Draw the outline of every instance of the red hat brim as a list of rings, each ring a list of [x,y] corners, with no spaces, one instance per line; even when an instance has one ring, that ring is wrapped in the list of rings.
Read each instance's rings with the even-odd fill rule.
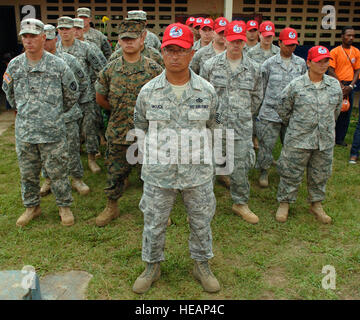
[[[191,48],[193,44],[187,41],[186,41],[179,39],[171,39],[162,43],[161,48],[163,48],[169,45],[177,45],[183,48],[187,49]]]
[[[275,33],[271,31],[263,31],[265,32],[261,32],[261,35],[264,37],[271,36],[275,36]]]
[[[319,55],[321,56],[316,57],[309,61],[318,62],[323,59],[328,58],[332,59],[331,54],[330,56],[330,52],[329,54]]]
[[[230,41],[238,40],[242,40],[246,42],[247,42],[247,39],[245,35],[237,34],[239,35],[234,35],[226,36],[226,40],[232,42]]]
[[[298,43],[299,45],[298,40],[294,39],[289,39],[287,40],[281,40],[284,44],[285,45],[290,45],[294,44],[298,45]]]

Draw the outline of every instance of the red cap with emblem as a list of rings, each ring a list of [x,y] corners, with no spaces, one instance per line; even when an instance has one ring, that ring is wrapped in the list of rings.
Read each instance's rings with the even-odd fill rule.
[[[245,41],[247,41],[246,32],[246,25],[244,21],[233,21],[227,25],[224,33],[226,40],[231,41],[237,40],[239,39]]]
[[[165,29],[162,41],[161,49],[169,45],[177,45],[183,48],[188,49],[192,47],[194,42],[193,34],[189,27],[183,24],[179,23],[173,23],[175,24],[171,24]]]

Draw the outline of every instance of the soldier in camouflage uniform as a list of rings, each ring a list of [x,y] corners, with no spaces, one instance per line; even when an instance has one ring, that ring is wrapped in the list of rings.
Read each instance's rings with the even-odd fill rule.
[[[249,20],[246,24],[246,30],[247,42],[245,46],[244,47],[243,52],[246,53],[257,44],[259,40],[258,23],[256,20]]]
[[[277,199],[280,203],[275,219],[280,222],[285,222],[288,216],[289,204],[296,202],[297,192],[303,178],[305,167],[307,171],[307,183],[311,213],[315,215],[317,219],[323,223],[331,223],[331,218],[324,211],[321,204],[325,197],[326,182],[331,175],[332,168],[333,150],[335,143],[335,122],[340,113],[342,102],[342,92],[339,82],[332,77],[325,74],[329,65],[330,54],[327,48],[320,46],[309,49],[307,64],[309,71],[303,75],[291,81],[282,92],[276,110],[281,120],[287,128],[284,144],[278,163],[278,170],[280,177],[280,182],[278,188]]]
[[[214,28],[214,22],[211,18],[207,18],[202,21],[202,22],[199,28],[200,39],[194,44],[194,50],[198,51],[199,50],[209,45],[213,40],[215,35]]]
[[[212,246],[211,221],[215,212],[216,200],[213,191],[213,168],[211,157],[207,165],[202,157],[199,164],[195,164],[181,161],[181,155],[191,155],[176,143],[172,146],[176,149],[177,155],[173,162],[166,164],[158,163],[159,159],[153,164],[148,159],[147,155],[161,154],[166,142],[160,138],[150,141],[139,147],[144,151],[144,160],[142,168],[142,179],[144,183],[144,190],[139,206],[144,214],[144,223],[142,253],[142,260],[147,263],[145,271],[138,277],[133,286],[133,291],[137,293],[143,293],[147,291],[153,282],[160,278],[160,262],[164,260],[165,237],[167,222],[178,192],[180,190],[189,217],[190,229],[189,247],[191,256],[195,261],[193,273],[195,278],[199,280],[206,291],[211,292],[216,292],[220,290],[220,284],[210,270],[208,260],[213,257]],[[178,23],[167,26],[163,37],[162,52],[166,69],[162,74],[145,85],[140,92],[136,104],[134,118],[135,128],[145,132],[145,141],[151,137],[151,132],[156,126],[160,133],[169,130],[176,134],[176,139],[182,130],[199,130],[214,129],[216,125],[216,118],[217,98],[214,88],[206,81],[189,69],[189,64],[194,53],[191,49],[193,42],[193,35],[190,29],[185,25]],[[199,152],[204,158],[205,152],[201,146]]]
[[[87,195],[90,191],[90,189],[82,180],[84,172],[80,156],[80,140],[78,123],[82,116],[82,112],[78,104],[75,104],[69,111],[64,114],[64,119],[66,127],[66,132],[69,151],[69,166],[68,164],[69,174],[72,178],[72,186],[80,195]],[[44,31],[46,35],[45,50],[64,60],[64,61],[70,68],[74,74],[79,86],[80,97],[78,102],[87,101],[89,92],[89,80],[85,75],[80,64],[75,57],[64,52],[60,52],[56,50],[56,30],[54,26],[45,24]],[[45,178],[45,182],[40,190],[40,195],[43,196],[47,195],[50,191],[51,181],[46,171],[43,169],[43,175]]]
[[[62,40],[57,42],[57,51],[62,52],[66,52],[77,58],[87,76],[89,77],[92,84],[96,81],[96,74],[106,65],[106,61],[96,54],[90,45],[83,41],[77,40],[74,36],[73,19],[69,17],[60,17],[58,20],[58,29]],[[82,135],[85,137],[86,150],[88,154],[88,164],[89,168],[93,173],[97,173],[101,171],[95,160],[95,156],[99,150],[98,127],[98,111],[95,109],[99,107],[95,104],[95,91],[93,85],[90,87],[91,93],[90,98],[91,98],[90,102],[81,105],[83,113],[83,117],[80,126]]]
[[[200,33],[199,31],[202,24],[204,20],[204,18],[202,17],[197,17],[194,23],[193,24],[194,36],[196,41],[195,41],[193,46],[193,50],[197,51],[202,47],[201,44]]]
[[[219,54],[225,50],[225,43],[224,32],[225,28],[228,23],[227,19],[223,17],[220,17],[215,20],[214,29],[215,33],[214,38],[208,45],[198,50],[195,54],[191,62],[190,66],[195,73],[200,74],[200,71],[204,63],[209,59],[217,54]]]
[[[265,93],[263,102],[256,120],[256,135],[259,140],[259,148],[257,158],[256,168],[260,170],[260,174],[259,183],[261,187],[268,187],[268,175],[267,171],[273,162],[272,152],[280,133],[285,132],[285,127],[282,125],[281,120],[274,109],[278,101],[278,97],[282,90],[294,79],[307,71],[305,60],[293,54],[298,42],[298,36],[296,30],[291,28],[285,28],[280,32],[279,41],[280,53],[268,59],[262,64],[261,69],[264,91]]]
[[[90,41],[96,44],[99,49],[101,49],[102,52],[106,58],[107,59],[109,58],[112,53],[112,50],[111,45],[108,40],[106,36],[101,32],[95,29],[90,26],[91,18],[91,10],[88,8],[78,8],[77,10],[77,14],[78,18],[80,18],[84,20],[84,38],[88,41]]]
[[[245,55],[241,53],[246,41],[246,24],[242,21],[233,21],[226,26],[225,32],[226,44],[227,50],[205,62],[200,75],[207,80],[214,86],[219,98],[219,111],[222,123],[226,128],[234,130],[234,169],[230,177],[230,182],[222,176],[221,179],[227,186],[230,184],[230,192],[234,203],[232,207],[233,212],[241,217],[246,221],[253,224],[258,223],[259,219],[247,206],[250,193],[250,186],[248,180],[248,173],[255,163],[255,153],[253,149],[252,137],[253,125],[253,118],[257,115],[263,95],[263,89],[259,66]]]
[[[26,210],[17,221],[16,225],[22,227],[41,214],[39,189],[40,172],[43,165],[52,182],[51,188],[56,200],[63,225],[70,226],[74,224],[74,218],[70,208],[72,202],[71,187],[68,178],[68,147],[66,137],[66,127],[64,121],[64,112],[68,112],[77,102],[79,97],[78,84],[71,70],[62,60],[44,50],[44,45],[46,38],[44,31],[44,24],[36,19],[26,19],[21,22],[20,34],[25,51],[24,53],[11,60],[4,75],[2,88],[9,102],[17,111],[15,126],[16,150],[20,169],[22,198]]]
[[[99,73],[99,77],[95,86],[96,90],[97,102],[105,109],[111,111],[110,117],[106,133],[107,143],[106,157],[107,175],[107,188],[105,188],[105,193],[107,197],[107,204],[105,209],[99,215],[96,219],[97,226],[104,226],[119,215],[119,211],[117,201],[122,195],[124,187],[124,181],[128,176],[132,167],[128,162],[126,158],[127,149],[131,143],[125,139],[129,130],[133,128],[133,116],[134,108],[137,96],[142,86],[157,75],[161,73],[162,69],[156,62],[141,55],[140,50],[143,44],[145,38],[144,23],[136,21],[127,21],[121,23],[119,31],[121,44],[123,49],[123,56],[111,62]]]

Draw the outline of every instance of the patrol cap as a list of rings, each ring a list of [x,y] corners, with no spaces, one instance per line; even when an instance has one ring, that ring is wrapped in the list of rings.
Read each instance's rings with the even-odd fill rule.
[[[84,20],[80,18],[75,18],[73,19],[74,27],[83,28],[84,28]]]
[[[28,34],[26,33],[38,35],[44,32],[44,23],[41,21],[37,19],[29,18],[30,19],[25,19],[21,21],[20,30],[19,35]]]
[[[247,41],[246,32],[246,25],[244,21],[237,21],[235,20],[228,24],[225,29],[224,35],[227,41],[242,40],[246,42]]]
[[[260,26],[259,30],[263,37],[271,36],[275,36],[275,28],[274,24],[270,21],[265,21],[261,23]]]
[[[67,16],[63,16],[57,19],[58,25],[57,23],[57,28],[69,28],[69,29],[74,27],[74,22],[72,18]]]
[[[44,30],[46,37],[47,40],[51,40],[55,38],[56,38],[56,28],[52,25],[48,24],[44,26]]]
[[[119,38],[121,39],[126,38],[130,38],[135,39],[139,37],[144,29],[145,29],[145,23],[142,21],[138,21],[133,20],[129,21],[122,21],[119,26]]]
[[[199,27],[200,27],[204,19],[205,18],[199,17],[197,17],[193,25],[194,28]]]
[[[161,48],[163,48],[169,45],[177,45],[183,48],[188,49],[192,47],[194,42],[194,37],[192,32],[189,27],[183,24],[179,23],[175,23],[168,26],[167,26],[164,32]]]
[[[225,30],[226,25],[230,23],[229,22],[225,17],[218,17],[215,21],[214,25],[214,29],[216,33],[220,33],[220,32]]]
[[[203,29],[204,27],[208,27],[212,29],[213,31],[214,29],[214,23],[213,19],[209,18],[205,18],[207,19],[204,19],[202,25],[201,23],[200,29]]]
[[[90,9],[85,7],[82,7],[77,9],[77,16],[80,17],[86,17],[90,18],[91,16],[91,11]]]
[[[310,49],[309,48],[307,60],[317,62],[323,59],[328,58],[332,59],[332,58],[329,51],[326,47],[322,46],[315,46]]]
[[[289,28],[285,28],[280,32],[279,36],[279,40],[280,40],[286,45],[299,44],[298,41],[298,35],[296,30],[288,27]]]
[[[257,21],[255,20],[250,20],[246,23],[246,27],[247,31],[254,29],[258,30],[259,26]]]
[[[147,13],[145,11],[139,10],[132,10],[127,13],[127,18],[124,19],[127,20],[139,20],[146,21],[147,19]]]
[[[186,25],[191,27],[195,22],[195,18],[193,17],[189,17],[186,21],[185,25],[186,23]]]

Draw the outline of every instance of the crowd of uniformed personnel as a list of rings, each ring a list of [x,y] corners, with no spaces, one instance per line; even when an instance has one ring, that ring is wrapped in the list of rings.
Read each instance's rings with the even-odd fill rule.
[[[132,129],[143,130],[145,137],[143,145],[138,139],[138,150],[145,158],[154,151],[163,155],[170,142],[150,133],[152,127],[179,133],[183,129],[232,130],[232,149],[226,154],[224,163],[168,163],[143,161],[141,178],[144,182],[143,194],[139,206],[144,215],[142,258],[147,264],[145,270],[137,279],[133,288],[134,292],[143,293],[160,277],[160,262],[164,260],[165,232],[177,192],[181,193],[187,211],[190,228],[189,250],[195,262],[193,273],[207,292],[220,291],[220,285],[207,262],[213,255],[210,223],[217,207],[213,188],[215,169],[220,169],[217,179],[231,190],[233,212],[251,224],[259,223],[259,217],[247,207],[250,195],[249,170],[255,166],[259,171],[259,185],[267,188],[269,184],[267,171],[274,162],[272,152],[279,135],[283,146],[277,165],[280,180],[277,197],[279,205],[275,218],[280,222],[287,221],[290,204],[296,201],[297,192],[306,168],[310,210],[321,223],[330,223],[332,218],[324,212],[321,203],[325,197],[326,183],[331,174],[336,121],[342,105],[343,95],[339,82],[326,74],[330,57],[328,49],[320,45],[309,49],[307,61],[293,54],[298,42],[296,29],[286,28],[280,32],[278,46],[274,46],[275,26],[271,21],[231,21],[223,17],[216,18],[188,17],[186,24],[176,23],[167,27],[162,40],[146,29],[146,11],[130,11],[119,27],[119,35],[116,51],[112,52],[110,44],[102,33],[90,27],[91,9],[80,7],[77,11],[78,18],[59,17],[57,27],[46,25],[36,19],[22,20],[20,33],[25,51],[10,62],[3,78],[3,89],[11,106],[17,110],[15,129],[16,147],[21,177],[22,200],[26,209],[15,224],[22,227],[41,214],[40,197],[52,192],[56,199],[62,224],[69,227],[75,223],[70,207],[72,202],[71,187],[84,196],[91,191],[83,180],[83,168],[80,157],[81,144],[85,145],[89,168],[94,174],[102,170],[96,163],[101,139],[106,139],[105,163],[107,170],[106,207],[96,218],[96,225],[104,226],[121,214],[118,203],[127,185],[130,171],[137,166],[128,161],[127,154],[134,141],[128,137]],[[177,160],[185,153],[179,144],[176,155]],[[223,170],[232,161],[233,170],[227,173]],[[41,170],[45,180],[40,190],[39,183]],[[103,121],[105,114],[109,117],[106,128]]]

